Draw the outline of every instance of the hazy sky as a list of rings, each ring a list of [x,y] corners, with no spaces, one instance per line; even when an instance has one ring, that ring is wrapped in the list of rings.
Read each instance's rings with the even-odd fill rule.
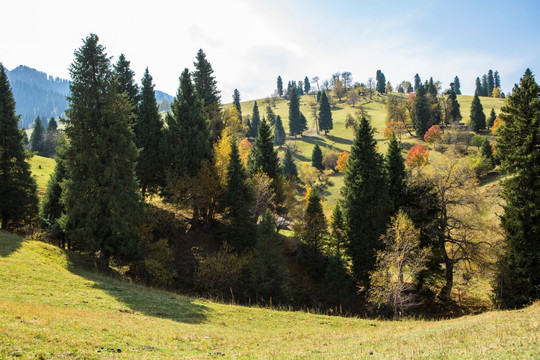
[[[417,72],[423,80],[432,76],[446,87],[458,74],[464,94],[473,94],[475,78],[493,69],[500,72],[503,91],[509,91],[529,66],[535,74],[540,73],[540,0],[449,1],[361,0],[263,0],[153,1],[95,0],[89,1],[67,0],[4,0],[1,6],[0,37],[0,60],[9,71],[22,63],[52,75],[69,79],[69,66],[73,60],[73,52],[90,33],[96,33],[114,62],[122,52],[130,62],[139,83],[147,65],[158,90],[176,95],[179,75],[185,67],[192,69],[196,53],[202,47],[213,67],[224,103],[232,102],[232,91],[237,87],[243,100],[266,97],[275,89],[277,76],[281,75],[285,82],[318,76],[321,80],[329,79],[332,73],[350,71],[354,81],[365,82],[380,68],[393,86],[404,80],[412,81]]]

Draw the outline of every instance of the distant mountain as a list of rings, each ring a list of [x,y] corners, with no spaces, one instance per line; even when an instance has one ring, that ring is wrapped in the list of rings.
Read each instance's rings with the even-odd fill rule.
[[[38,116],[41,118],[45,127],[51,117],[57,117],[64,116],[69,103],[66,98],[70,94],[69,87],[69,81],[61,78],[49,76],[45,73],[29,67],[22,65],[10,71],[6,71],[11,86],[16,103],[16,112],[20,117],[19,126],[23,128],[29,128]],[[174,97],[163,92],[156,90],[156,98],[160,108],[167,111],[170,107]]]

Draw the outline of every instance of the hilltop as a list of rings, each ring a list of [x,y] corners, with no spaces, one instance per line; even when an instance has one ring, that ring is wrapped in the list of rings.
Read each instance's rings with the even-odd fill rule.
[[[464,358],[533,359],[540,351],[538,338],[540,317],[539,304],[517,311],[498,311],[443,321],[408,320],[396,322],[326,316],[299,312],[244,307],[191,298],[122,281],[118,276],[105,276],[94,271],[87,257],[40,242],[24,240],[17,236],[0,231],[0,354],[0,358],[111,358],[120,359],[209,358],[348,359],[352,358],[403,359],[460,359]]]

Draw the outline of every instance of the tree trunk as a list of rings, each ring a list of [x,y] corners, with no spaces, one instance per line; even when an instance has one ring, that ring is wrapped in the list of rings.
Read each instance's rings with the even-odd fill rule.
[[[452,260],[448,258],[449,257],[445,255],[445,268],[446,266],[445,274],[445,278],[446,282],[442,289],[440,291],[439,295],[439,299],[444,302],[450,302],[451,300],[451,293],[453,286],[453,270],[454,264]]]
[[[2,230],[7,231],[8,219],[8,218],[4,216],[2,219],[2,220],[0,228]]]
[[[100,251],[99,258],[98,256],[97,263],[99,270],[106,272],[109,272],[110,270],[110,256],[105,254],[103,251]]]

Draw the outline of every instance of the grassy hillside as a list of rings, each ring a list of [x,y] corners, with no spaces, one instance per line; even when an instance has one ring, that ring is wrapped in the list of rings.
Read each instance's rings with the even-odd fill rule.
[[[534,359],[540,352],[540,303],[519,311],[492,312],[445,321],[425,321],[413,320],[394,322],[322,316],[301,312],[279,311],[214,303],[150,289],[94,273],[84,257],[40,242],[28,241],[0,231],[0,359],[20,358],[149,359],[184,358],[197,359],[218,358],[265,359],[352,359],[356,358],[393,359],[455,359],[472,358],[495,359]]]
[[[39,196],[42,197],[45,193],[47,185],[50,175],[53,171],[55,166],[55,160],[50,158],[34,155],[30,160],[31,171],[36,180],[38,191]]]
[[[295,138],[287,136],[287,144],[295,149],[294,156],[298,166],[303,162],[311,162],[311,154],[316,143],[323,148],[330,147],[340,151],[349,151],[354,139],[353,130],[345,128],[345,121],[347,114],[355,115],[358,110],[345,102],[337,103],[336,107],[332,109],[333,123],[334,129],[326,136],[322,133],[316,135],[312,113],[308,104],[315,95],[305,95],[300,98],[300,109],[307,119],[309,130],[302,135]],[[371,116],[371,124],[377,131],[375,135],[380,151],[385,154],[387,150],[387,141],[383,136],[386,125],[386,104],[384,103],[386,96],[374,96],[372,101],[366,102],[366,99],[361,99],[360,103],[364,106]],[[330,178],[333,184],[327,190],[325,208],[325,212],[329,215],[336,202],[340,197],[340,190],[343,185],[343,173],[332,174]],[[504,99],[480,97],[487,119],[493,107],[498,115],[504,103]],[[458,100],[464,123],[469,123],[471,105],[473,96],[459,95]],[[282,117],[285,129],[288,135],[288,101],[279,97],[276,102],[274,112]],[[252,114],[254,100],[241,103],[243,115]],[[266,115],[266,104],[264,100],[257,100],[261,117]],[[418,144],[419,139],[404,134],[403,143]],[[280,149],[279,154],[283,156],[284,149]],[[393,95],[406,96],[398,93]]]

